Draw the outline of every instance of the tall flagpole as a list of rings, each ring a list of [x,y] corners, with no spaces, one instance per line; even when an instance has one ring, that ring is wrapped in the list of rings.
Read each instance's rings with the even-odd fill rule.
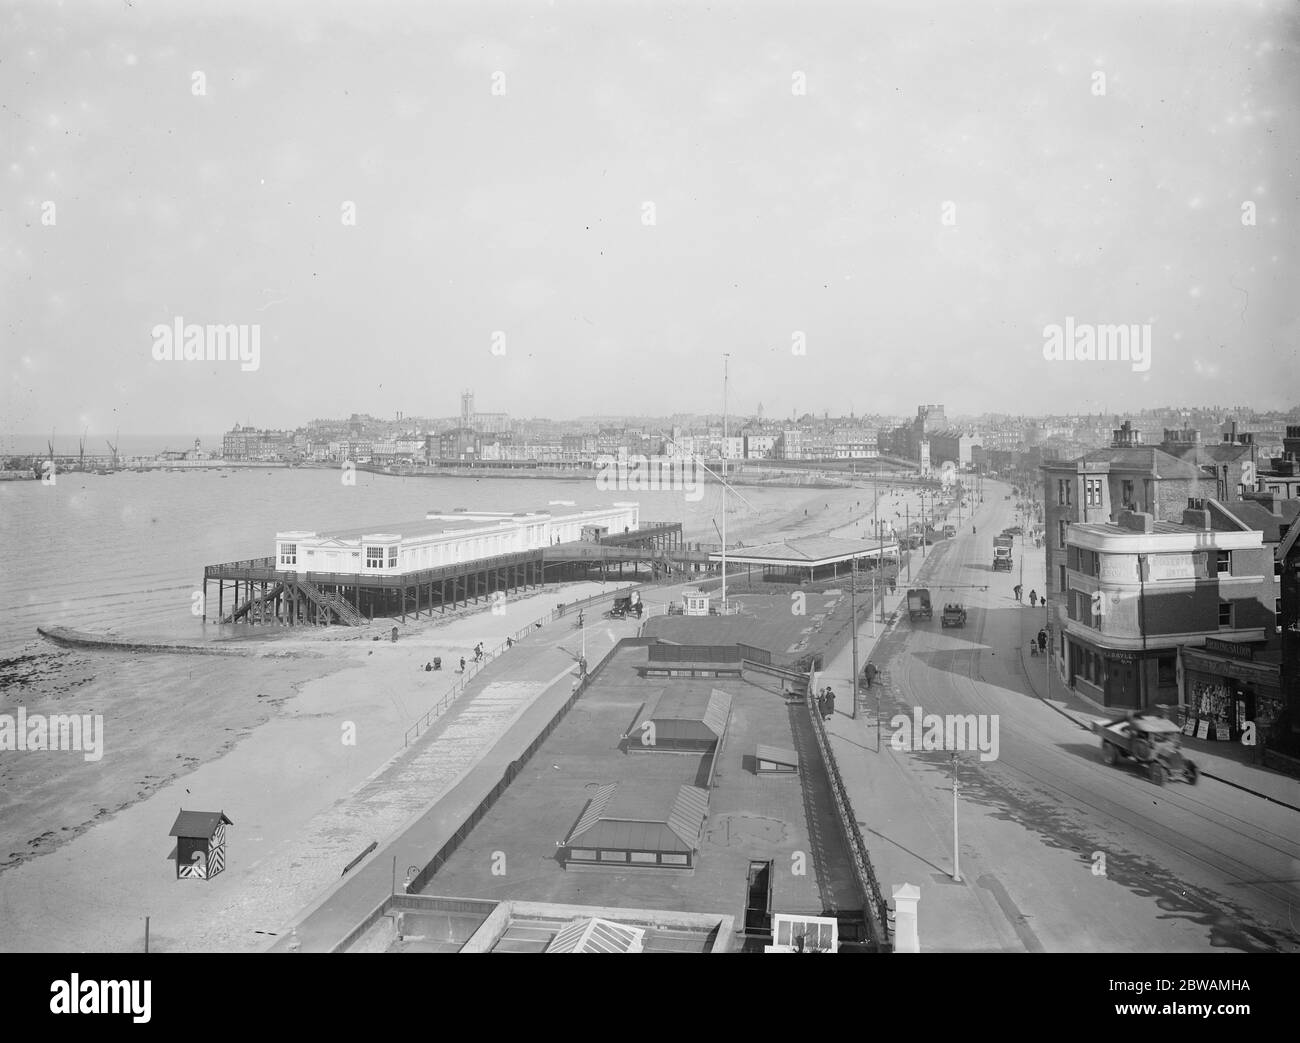
[[[723,472],[722,511],[723,515],[721,531],[722,541],[722,597],[721,614],[727,614],[727,561],[726,557],[727,543],[726,531],[727,521],[727,484],[728,464],[727,389],[729,353],[723,353],[724,365],[723,412]]]

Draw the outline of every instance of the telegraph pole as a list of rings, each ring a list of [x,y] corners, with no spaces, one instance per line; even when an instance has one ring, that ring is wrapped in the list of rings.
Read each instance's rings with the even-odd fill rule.
[[[905,537],[909,543],[907,562],[907,579],[910,585],[911,579],[910,563],[911,561],[910,555],[911,551],[910,544],[910,503],[905,502]]]
[[[852,691],[851,710],[851,718],[856,720],[856,709],[858,686],[858,623],[856,606],[857,562],[856,557],[851,560],[852,569],[851,584],[852,654],[852,670],[851,687]]]

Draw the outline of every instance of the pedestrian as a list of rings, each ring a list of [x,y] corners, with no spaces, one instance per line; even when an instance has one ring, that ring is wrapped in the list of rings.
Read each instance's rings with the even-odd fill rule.
[[[1038,599],[1035,589],[1031,589],[1030,596],[1031,607],[1036,607]]]
[[[463,655],[460,659],[460,667],[459,672],[463,674],[465,671],[466,665],[466,661]]]
[[[1020,602],[1022,597],[1022,587],[1018,584],[1012,589],[1018,602]]]
[[[870,689],[873,685],[875,678],[877,675],[877,670],[873,663],[869,662],[866,666],[864,671],[867,683],[867,687]]]
[[[835,697],[833,689],[827,688],[825,719],[831,719],[835,711]]]
[[[513,640],[511,637],[507,637],[506,643],[507,649],[511,648],[513,644]]]
[[[1037,636],[1040,652],[1044,651],[1047,641],[1047,633],[1045,629],[1040,629]]]

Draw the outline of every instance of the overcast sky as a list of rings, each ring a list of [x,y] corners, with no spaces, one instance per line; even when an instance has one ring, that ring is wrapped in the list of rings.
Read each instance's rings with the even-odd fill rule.
[[[461,387],[474,389],[479,410],[541,416],[719,410],[723,352],[730,352],[732,412],[914,412],[918,402],[945,402],[949,413],[1117,411],[1167,403],[1293,406],[1300,397],[1300,266],[1296,254],[1300,148],[1300,8],[1289,2],[863,2],[848,4],[393,3],[277,0],[53,2],[10,3],[0,15],[0,331],[6,375],[0,432],[214,432],[239,422],[278,427],[346,413],[454,415]],[[1043,359],[1045,325],[1151,324],[1152,366]],[[153,327],[185,323],[260,325],[260,364],[155,361]]]

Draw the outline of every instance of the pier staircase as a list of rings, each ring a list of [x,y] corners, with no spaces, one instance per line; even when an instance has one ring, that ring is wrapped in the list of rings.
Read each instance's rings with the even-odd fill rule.
[[[246,602],[220,619],[220,623],[225,624],[232,623],[252,613],[265,622],[265,607],[274,604],[274,600],[284,589],[284,583],[277,583],[274,587],[270,588],[265,594]]]
[[[300,581],[295,585],[312,602],[337,618],[339,622],[351,626],[361,626],[366,624],[365,618],[339,593],[328,594],[322,591],[314,582]]]

